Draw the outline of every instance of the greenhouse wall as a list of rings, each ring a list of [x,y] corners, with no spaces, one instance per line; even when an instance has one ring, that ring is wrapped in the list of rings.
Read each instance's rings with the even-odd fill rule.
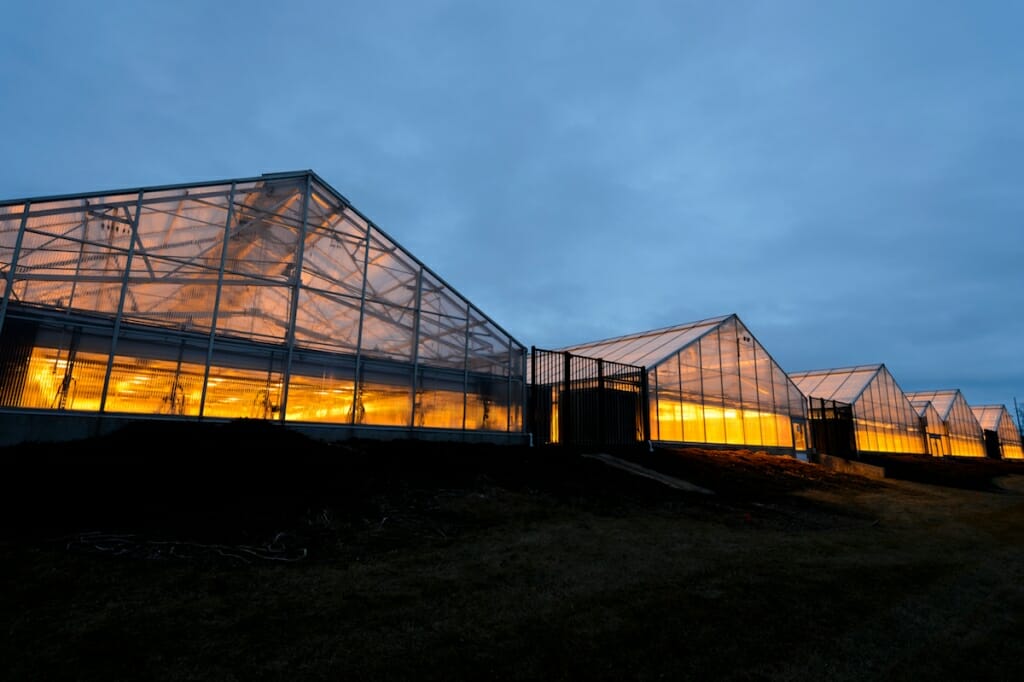
[[[358,212],[313,173],[302,172],[222,182],[9,202],[0,206],[0,408],[107,414],[163,415],[184,418],[251,418],[331,425],[359,425],[522,434],[526,348]]]

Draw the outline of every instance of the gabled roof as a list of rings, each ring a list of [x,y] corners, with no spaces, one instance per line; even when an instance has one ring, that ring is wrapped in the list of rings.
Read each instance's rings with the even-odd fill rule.
[[[980,405],[976,406],[971,406],[971,410],[981,426],[985,430],[998,431],[1003,418],[1009,418],[1008,410],[1002,405]]]
[[[823,369],[791,373],[788,374],[805,396],[853,404],[863,392],[885,367],[884,364],[876,364],[839,368]]]
[[[944,421],[947,420],[960,392],[959,389],[947,389],[945,390],[906,392],[906,396],[912,401],[922,400],[926,400],[931,402]]]
[[[653,368],[737,315],[730,314],[674,326],[560,348],[558,350],[646,368]]]
[[[930,432],[932,430],[937,430],[938,425],[942,424],[944,421],[941,416],[935,408],[931,401],[927,400],[916,400],[910,401],[918,416],[925,419],[925,423]]]
[[[931,402],[927,400],[911,400],[910,402],[919,416],[924,417],[928,411],[929,406],[931,406]]]

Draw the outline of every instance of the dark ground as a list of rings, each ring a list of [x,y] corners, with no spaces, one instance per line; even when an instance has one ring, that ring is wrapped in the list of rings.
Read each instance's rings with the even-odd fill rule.
[[[547,449],[401,441],[323,444],[273,426],[239,421],[228,425],[142,425],[91,441],[0,449],[4,460],[0,680],[294,680],[633,679],[820,680],[1020,679],[1024,669],[1024,463],[887,457],[885,481],[837,474],[814,465],[763,453],[637,449],[615,455],[713,491],[685,492],[578,454]]]

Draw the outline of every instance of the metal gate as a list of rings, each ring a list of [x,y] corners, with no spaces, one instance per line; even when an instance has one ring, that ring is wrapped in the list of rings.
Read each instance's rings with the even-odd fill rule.
[[[856,452],[852,408],[850,404],[816,398],[809,398],[808,419],[812,444],[817,452],[844,458],[852,458]]]
[[[563,351],[542,350],[532,346],[529,367],[530,376],[528,410],[528,424],[536,444],[560,444],[570,446],[596,447],[634,444],[649,439],[647,375],[646,368],[576,355]]]

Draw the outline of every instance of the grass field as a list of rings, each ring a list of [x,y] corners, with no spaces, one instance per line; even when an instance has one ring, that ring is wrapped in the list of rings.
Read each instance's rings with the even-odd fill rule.
[[[100,439],[55,445],[27,445],[0,450],[4,458],[0,679],[24,680],[1019,680],[1024,670],[1024,463],[893,458],[884,481],[833,473],[815,465],[763,453],[645,449],[609,453],[711,492],[682,490],[583,455],[544,449],[394,441],[323,444],[268,425],[236,423],[232,425],[140,427]]]

